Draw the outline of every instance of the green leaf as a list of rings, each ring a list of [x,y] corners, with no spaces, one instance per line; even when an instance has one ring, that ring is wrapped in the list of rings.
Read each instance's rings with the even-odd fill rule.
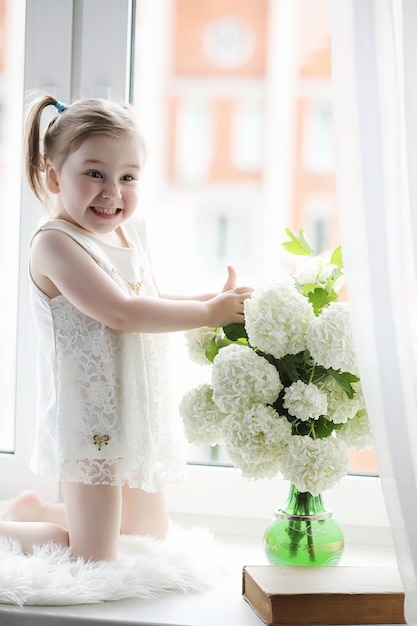
[[[309,352],[305,351],[294,355],[288,354],[280,359],[269,359],[275,366],[283,383],[286,384],[286,381],[294,382],[300,378],[303,372],[305,372],[308,367]]]
[[[323,439],[331,435],[331,434],[335,428],[335,424],[323,416],[320,416],[319,419],[314,421],[314,431],[316,438]]]
[[[338,267],[343,268],[343,264],[342,251],[340,246],[333,251],[330,261],[330,263],[331,263],[338,266]]]
[[[231,341],[226,337],[221,339],[217,337],[213,337],[205,351],[205,355],[210,362],[213,362],[219,351],[224,347],[236,342]],[[241,339],[236,343],[243,343],[247,344],[247,339]]]
[[[298,378],[298,372],[296,355],[287,355],[280,360],[280,366],[278,370],[280,375],[284,374],[289,377],[290,381],[296,381]]]
[[[308,421],[304,421],[296,419],[292,422],[292,428],[291,435],[309,436],[310,430],[310,425]]]
[[[293,254],[299,255],[310,256],[313,254],[313,250],[311,246],[305,237],[304,232],[302,228],[300,228],[298,236],[290,227],[285,229],[286,234],[290,237],[290,241],[280,244],[289,252]]]
[[[213,362],[215,357],[218,353],[220,349],[216,341],[216,338],[213,337],[205,351],[205,354],[207,358],[210,362]]]
[[[318,287],[313,290],[315,291],[310,291],[307,296],[313,307],[314,312],[316,316],[321,312],[324,307],[328,305],[329,301],[329,297],[325,290],[320,287]]]
[[[248,336],[244,324],[235,323],[230,325],[223,327],[223,330],[227,338],[232,341],[237,341],[243,338],[248,340]]]
[[[311,382],[315,383],[315,384],[322,381],[326,379],[328,375],[328,370],[325,368],[316,364],[315,363],[313,376]]]
[[[317,287],[317,283],[302,283],[304,284],[297,283],[297,287],[298,289],[304,296],[308,297],[308,294],[314,291]]]
[[[317,420],[312,420],[304,421],[297,419],[291,421],[292,435],[311,436],[309,437],[323,439],[331,435],[332,432],[339,427],[324,416],[320,416]]]
[[[355,393],[355,389],[353,388],[351,383],[358,382],[360,378],[355,375],[348,372],[342,372],[334,370],[329,367],[328,372],[338,383],[344,390],[350,399],[354,398]]]
[[[332,272],[326,284],[326,288],[327,292],[329,292],[334,289],[333,288],[334,285],[338,279],[344,275],[344,272],[342,267],[336,267]]]

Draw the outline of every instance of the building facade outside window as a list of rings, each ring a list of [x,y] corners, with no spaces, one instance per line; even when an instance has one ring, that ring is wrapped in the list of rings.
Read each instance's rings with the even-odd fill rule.
[[[265,244],[263,224],[269,221],[296,229],[303,227],[317,253],[322,253],[339,245],[332,132],[329,1],[315,0],[308,10],[306,3],[293,3],[298,7],[291,15],[296,44],[294,54],[279,60],[287,66],[278,72],[272,48],[279,33],[279,24],[271,2],[229,0],[215,4],[207,0],[174,0],[161,20],[152,19],[148,2],[139,3],[137,17],[137,59],[134,77],[134,100],[140,111],[144,99],[156,99],[148,108],[153,118],[159,110],[159,125],[165,132],[150,134],[148,140],[152,173],[158,170],[158,175],[148,182],[144,171],[144,209],[156,226],[162,218],[171,237],[163,240],[156,254],[160,273],[171,287],[177,283],[179,289],[202,282],[211,290],[228,263],[235,264],[244,283],[257,284],[283,269],[290,269],[288,256],[275,254],[285,237],[284,229],[277,229],[271,236],[275,250]],[[192,379],[206,381],[207,374],[195,371],[196,367],[188,362],[183,339],[176,337],[176,357],[182,364],[175,385],[178,402]],[[274,105],[286,97],[295,113],[286,137],[274,133],[272,117],[279,114]],[[376,473],[374,453],[352,454],[351,471]],[[286,141],[282,149],[289,163],[285,171],[277,167],[271,171],[269,156],[275,145]],[[225,454],[217,449],[193,450],[189,454],[201,462],[223,462]],[[142,57],[156,59],[156,76],[145,71]],[[286,186],[288,201],[284,206],[275,201]],[[161,48],[159,44],[162,31],[168,44]],[[147,46],[139,36],[147,31]],[[145,119],[144,128],[151,127],[151,119]]]

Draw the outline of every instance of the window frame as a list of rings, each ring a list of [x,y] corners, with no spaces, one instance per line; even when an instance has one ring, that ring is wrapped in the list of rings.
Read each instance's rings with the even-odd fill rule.
[[[132,68],[131,41],[133,26],[134,0],[57,0],[26,0],[26,44],[24,89],[45,88],[54,92],[60,100],[69,101],[74,97],[102,96],[120,100],[127,99],[131,92],[130,72]],[[273,513],[273,509],[284,502],[288,492],[288,482],[278,477],[269,481],[250,481],[241,477],[239,472],[231,468],[204,466],[189,466],[186,482],[168,487],[169,508],[172,514],[185,520],[211,525],[216,532],[239,534],[258,534]],[[22,489],[36,488],[53,501],[59,501],[59,485],[57,480],[33,475],[27,468],[35,432],[36,380],[36,332],[30,308],[28,274],[28,242],[41,214],[23,185],[21,211],[18,335],[16,402],[16,441],[14,454],[0,454],[0,472],[9,479],[1,481],[0,499],[13,496]],[[362,542],[386,544],[391,542],[389,524],[379,477],[347,476],[336,488],[324,494],[325,503],[334,510],[335,516],[351,536]],[[111,31],[112,37],[104,36]]]

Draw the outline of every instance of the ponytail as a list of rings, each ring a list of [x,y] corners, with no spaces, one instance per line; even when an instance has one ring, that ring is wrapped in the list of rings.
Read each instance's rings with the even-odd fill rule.
[[[58,102],[53,96],[45,93],[41,93],[32,100],[27,109],[26,114],[24,132],[24,155],[26,179],[29,187],[36,197],[44,204],[47,194],[43,177],[45,169],[45,160],[44,151],[41,147],[42,138],[41,137],[40,126],[42,114],[45,108],[49,106],[56,106]],[[53,124],[56,118],[54,118],[49,125]]]

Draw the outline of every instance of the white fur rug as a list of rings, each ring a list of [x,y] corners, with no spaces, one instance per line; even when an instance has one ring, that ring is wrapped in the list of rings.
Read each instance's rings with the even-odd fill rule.
[[[218,546],[209,532],[204,529],[196,528],[186,530],[176,527],[171,530],[167,540],[161,541],[147,537],[125,536],[120,537],[118,560],[114,562],[86,562],[82,560],[70,561],[68,550],[51,545],[37,547],[32,555],[24,556],[18,543],[5,538],[0,539],[0,603],[18,605],[64,605],[93,603],[130,598],[147,598],[171,591],[197,592],[216,587],[231,575],[224,550]]]

